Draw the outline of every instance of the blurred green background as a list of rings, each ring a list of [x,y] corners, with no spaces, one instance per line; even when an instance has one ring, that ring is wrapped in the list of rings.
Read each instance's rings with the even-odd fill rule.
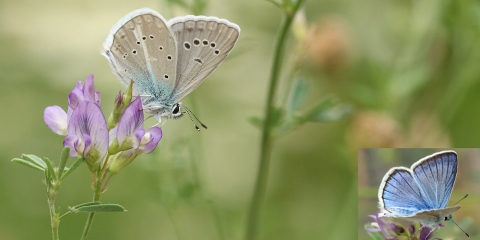
[[[432,0],[413,1],[385,0],[358,1],[350,0],[307,0],[305,10],[293,25],[294,37],[289,38],[286,61],[278,98],[279,105],[285,103],[291,83],[289,71],[296,68],[309,83],[309,97],[305,110],[332,95],[356,108],[348,119],[330,123],[307,123],[274,143],[269,183],[260,228],[261,239],[356,239],[357,187],[357,149],[361,147],[474,147],[480,144],[479,112],[480,70],[480,3],[476,1]],[[229,57],[198,89],[183,100],[210,129],[197,133],[188,118],[168,121],[163,127],[164,135],[155,153],[137,159],[113,179],[102,201],[122,204],[130,211],[120,214],[97,214],[88,239],[220,239],[219,228],[228,239],[241,239],[244,234],[246,215],[254,184],[260,144],[260,131],[247,121],[252,116],[263,117],[269,75],[277,32],[281,21],[281,11],[268,1],[249,0],[239,1],[215,0],[209,2],[203,14],[225,18],[239,25],[242,31],[237,45]],[[9,161],[24,152],[56,159],[60,154],[63,138],[52,133],[43,123],[43,109],[54,104],[66,108],[66,97],[77,81],[95,73],[96,87],[102,94],[104,112],[110,112],[115,94],[124,89],[112,73],[106,59],[98,53],[111,27],[123,16],[136,8],[150,7],[168,18],[190,14],[188,10],[170,7],[165,1],[54,1],[0,0],[0,109],[2,116],[0,150],[0,239],[50,239],[48,210],[40,173]],[[64,211],[70,206],[91,200],[91,175],[85,166],[78,170],[62,184],[57,204]],[[87,214],[76,214],[61,221],[60,235],[64,239],[74,239],[80,237]],[[152,118],[145,126],[155,124]]]
[[[367,215],[375,215],[378,210],[378,189],[383,178],[390,168],[399,166],[403,166],[409,168],[414,163],[420,159],[436,152],[447,150],[453,150],[457,152],[458,156],[458,170],[454,188],[449,202],[447,206],[452,206],[468,193],[470,195],[458,204],[462,208],[453,214],[453,220],[463,228],[471,237],[471,239],[480,239],[479,232],[480,211],[478,207],[478,203],[480,199],[480,179],[478,173],[480,170],[480,149],[457,148],[451,149],[430,149],[426,148],[412,149],[407,148],[403,149],[360,149],[358,152],[358,182],[359,191],[358,208],[358,239],[363,240],[373,239],[368,236],[364,229],[365,224],[374,221]],[[435,232],[434,238],[451,239],[468,239],[458,227],[450,221],[445,223],[446,226]],[[402,226],[408,226],[406,223]]]

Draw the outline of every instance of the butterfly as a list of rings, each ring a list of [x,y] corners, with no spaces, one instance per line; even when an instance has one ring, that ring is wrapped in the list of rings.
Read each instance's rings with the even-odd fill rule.
[[[188,113],[192,122],[191,111],[182,105],[181,100],[199,86],[224,60],[232,50],[240,34],[240,27],[226,20],[215,17],[197,16],[190,15],[181,17],[176,17],[167,21],[158,13],[148,8],[142,8],[128,13],[115,24],[103,44],[102,54],[107,58],[113,71],[124,85],[128,86],[133,81],[133,94],[141,97],[144,111],[155,116],[160,123],[162,118],[175,119],[182,117],[184,113]],[[205,129],[207,127],[199,121]],[[194,123],[195,129],[199,129]]]
[[[452,219],[452,213],[460,209],[460,206],[446,207],[450,197],[455,181],[457,173],[457,154],[453,151],[441,151],[423,158],[413,164],[410,169],[403,167],[395,167],[390,169],[385,175],[382,181],[378,192],[379,206],[381,212],[379,216],[400,218],[414,222],[418,222],[433,229],[438,227],[441,222]]]

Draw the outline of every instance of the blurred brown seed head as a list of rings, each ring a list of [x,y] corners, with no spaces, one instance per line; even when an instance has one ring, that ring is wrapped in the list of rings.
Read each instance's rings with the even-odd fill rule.
[[[307,31],[305,41],[305,47],[306,57],[313,67],[319,67],[328,72],[333,72],[338,70],[345,66],[351,54],[351,38],[347,26],[339,19],[333,17],[329,17],[312,24]]]
[[[379,112],[363,110],[357,113],[352,122],[347,133],[347,140],[352,149],[365,148],[392,148],[397,147],[400,145],[402,137],[399,124],[391,116]]]

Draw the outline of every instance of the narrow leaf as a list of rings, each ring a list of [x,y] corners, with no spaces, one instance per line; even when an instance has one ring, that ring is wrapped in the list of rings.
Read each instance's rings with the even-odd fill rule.
[[[92,205],[82,206],[76,209],[79,211],[84,212],[122,212],[126,211],[124,207],[118,204],[96,204]]]
[[[80,204],[77,205],[72,208],[77,208],[86,206],[97,205],[101,204],[101,202],[97,201],[93,201],[95,202],[88,202]]]
[[[47,167],[46,163],[39,157],[38,157],[34,155],[28,154],[22,154],[22,158],[25,160],[29,161],[35,164],[44,169]]]
[[[48,158],[44,157],[43,159],[47,166],[47,172],[46,172],[48,176],[54,180],[57,180],[58,178],[57,174],[54,170],[53,164]]]
[[[64,179],[69,175],[81,164],[82,164],[85,159],[86,158],[81,158],[79,159],[72,164],[65,173],[61,176],[60,180],[62,181]]]
[[[38,165],[26,160],[19,158],[15,158],[11,160],[13,161],[12,162],[20,163],[20,164],[30,167],[34,169],[39,170],[43,172],[44,170],[45,169],[38,166]]]
[[[294,112],[301,108],[304,105],[308,95],[308,91],[309,83],[306,79],[302,78],[300,78],[294,82],[290,92],[289,95],[289,100],[287,106],[287,110],[290,116],[293,112]]]
[[[95,202],[88,202],[76,205],[77,206],[69,207],[74,210],[75,210],[82,207],[94,205],[98,205],[102,203],[97,201]]]
[[[348,115],[353,111],[353,107],[348,104],[340,103],[336,98],[332,97],[320,103],[309,111],[302,117],[303,121],[322,122],[327,122],[336,121],[341,119]]]
[[[248,118],[248,120],[253,126],[258,128],[261,129],[263,128],[263,119],[260,118],[256,116],[255,116]]]
[[[62,177],[65,167],[67,161],[69,156],[70,149],[69,147],[65,147],[62,152],[61,155],[60,159],[59,166],[58,170],[59,178],[62,179]]]

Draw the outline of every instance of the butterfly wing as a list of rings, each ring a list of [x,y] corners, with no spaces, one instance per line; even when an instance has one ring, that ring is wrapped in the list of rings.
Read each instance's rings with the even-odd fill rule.
[[[412,167],[413,175],[421,191],[428,206],[432,209],[441,209],[445,208],[448,202],[455,182],[457,171],[457,154],[453,151],[444,151],[433,154],[422,159],[413,164]]]
[[[414,215],[416,213],[423,210],[429,210],[429,207],[422,194],[421,190],[413,178],[411,170],[404,167],[396,167],[389,170],[384,177],[378,192],[379,204],[384,216],[402,217]]]
[[[454,212],[461,208],[459,207],[461,206],[452,206],[454,207],[442,208],[444,209],[428,210],[422,211],[410,216],[403,217],[402,219],[408,220],[414,222],[419,222],[425,225],[432,226],[434,226],[441,222],[445,220],[445,217],[450,215]]]
[[[177,44],[165,19],[158,13],[148,8],[144,8],[133,11],[125,16],[118,22],[113,27],[103,45],[104,49],[102,54],[107,57],[114,72],[125,85],[130,85],[130,80],[134,80],[133,90],[135,95],[147,96],[149,101],[160,105],[166,103],[173,104],[168,97],[173,90],[176,78],[177,50]]]
[[[187,16],[170,19],[168,23],[173,32],[174,36],[177,41],[178,54],[176,74],[177,79],[175,85],[171,98],[179,101],[202,83],[205,78],[213,72],[232,50],[239,36],[240,28],[235,24],[223,19],[219,19],[215,17],[195,16]]]

